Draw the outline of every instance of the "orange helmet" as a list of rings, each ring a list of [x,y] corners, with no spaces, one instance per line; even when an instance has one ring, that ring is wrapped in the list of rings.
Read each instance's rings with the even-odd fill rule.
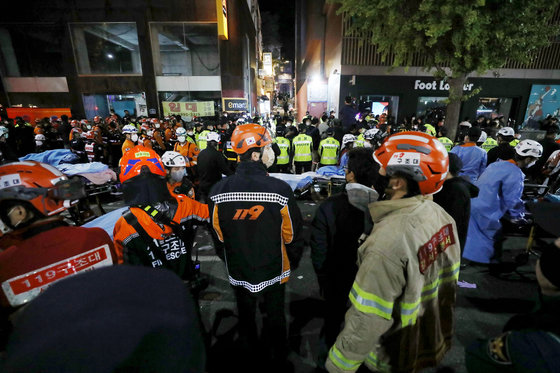
[[[374,158],[386,171],[389,177],[398,171],[409,176],[418,183],[421,194],[426,195],[437,193],[442,187],[448,172],[449,164],[448,154],[445,148],[436,138],[425,133],[412,131],[410,132],[403,132],[392,135],[387,138],[380,148],[375,151]]]
[[[27,201],[41,213],[45,216],[49,216],[57,214],[65,210],[69,207],[78,202],[79,199],[85,196],[83,182],[77,178],[69,180],[64,174],[54,167],[48,164],[35,161],[23,161],[10,163],[0,166],[0,205],[8,200],[12,200]]]
[[[133,178],[139,175],[145,167],[153,174],[164,177],[167,175],[163,164],[158,154],[153,150],[142,145],[137,145],[125,153],[122,157],[119,163],[120,171],[119,177],[121,182],[124,182]]]
[[[232,134],[231,139],[233,151],[238,154],[242,154],[253,148],[260,148],[272,143],[272,140],[270,134],[266,128],[257,124],[250,123],[237,126]]]

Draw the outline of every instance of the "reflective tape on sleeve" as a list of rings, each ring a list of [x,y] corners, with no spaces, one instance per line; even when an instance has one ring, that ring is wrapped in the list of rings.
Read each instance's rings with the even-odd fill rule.
[[[349,297],[352,303],[356,308],[362,312],[371,314],[375,314],[390,321],[393,308],[393,303],[385,300],[371,293],[369,293],[361,289],[357,283],[358,282],[354,282],[352,289],[350,293]]]
[[[329,350],[329,358],[334,365],[343,370],[350,371],[354,371],[358,369],[362,362],[362,361],[351,360],[344,357],[340,351],[336,348],[336,344]]]

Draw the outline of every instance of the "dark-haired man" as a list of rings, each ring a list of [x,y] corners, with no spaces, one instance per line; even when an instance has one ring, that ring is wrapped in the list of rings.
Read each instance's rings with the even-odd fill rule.
[[[310,244],[312,262],[319,282],[320,290],[326,302],[325,322],[321,331],[321,341],[319,363],[323,364],[326,358],[327,349],[334,344],[336,337],[340,331],[347,308],[347,299],[358,268],[356,264],[357,258],[357,250],[360,244],[370,232],[373,225],[371,219],[368,208],[368,203],[376,201],[379,195],[373,187],[378,177],[379,166],[373,159],[373,148],[353,148],[348,153],[348,163],[345,171],[347,183],[345,189],[342,193],[331,196],[320,205],[313,220]]]
[[[482,130],[478,127],[472,127],[468,129],[468,133],[464,138],[464,142],[462,145],[456,146],[451,149],[451,153],[457,154],[463,163],[463,168],[459,175],[468,177],[470,182],[475,182],[485,169],[487,161],[487,153],[482,149],[476,145],[476,141],[480,138]]]

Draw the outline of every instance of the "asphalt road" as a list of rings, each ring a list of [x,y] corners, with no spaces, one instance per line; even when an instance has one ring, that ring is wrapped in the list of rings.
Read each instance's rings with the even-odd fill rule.
[[[466,282],[468,287],[459,287],[458,291],[455,318],[456,328],[452,348],[446,355],[440,367],[449,367],[458,373],[467,372],[464,363],[464,347],[477,338],[490,337],[499,334],[507,320],[516,313],[527,312],[532,309],[537,293],[537,285],[534,273],[535,256],[530,256],[529,263],[518,268],[517,272],[497,276],[490,274],[486,268],[478,267],[468,267],[460,271],[459,282]],[[314,372],[318,353],[318,336],[322,321],[323,301],[319,294],[317,281],[310,261],[310,250],[307,245],[300,266],[293,272],[287,287],[287,310],[291,351],[289,359],[294,365],[296,373]],[[209,278],[209,286],[200,295],[201,316],[206,329],[210,332],[217,315],[224,315],[220,327],[212,340],[218,351],[225,343],[227,349],[228,331],[234,330],[236,306],[232,290],[228,282],[224,264],[216,255],[207,231],[200,227],[195,242],[195,248],[199,255],[202,273]],[[527,237],[508,237],[504,244],[504,258],[513,258],[524,251],[527,241]],[[305,238],[309,239],[309,224],[320,201],[309,197],[298,202],[306,223],[304,230]],[[102,198],[102,205],[107,212],[122,206],[122,201],[112,198]],[[423,370],[425,372],[436,372],[437,368]]]

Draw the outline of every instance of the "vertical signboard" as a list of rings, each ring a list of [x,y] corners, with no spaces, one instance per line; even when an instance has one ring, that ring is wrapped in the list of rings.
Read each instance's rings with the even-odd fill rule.
[[[227,0],[216,0],[217,21],[218,29],[218,37],[223,40],[228,40],[228,31],[227,8]]]
[[[268,76],[272,76],[273,74],[272,55],[272,53],[263,53],[263,65],[264,75]]]

